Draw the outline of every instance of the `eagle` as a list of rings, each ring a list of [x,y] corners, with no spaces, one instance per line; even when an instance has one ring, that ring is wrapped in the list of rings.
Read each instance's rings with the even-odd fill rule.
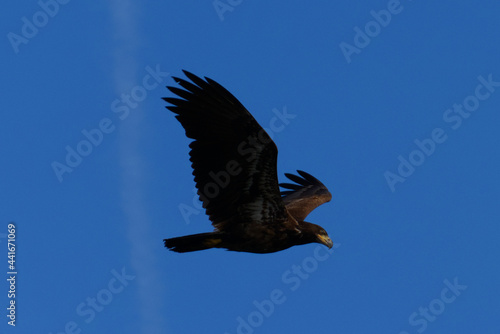
[[[278,183],[277,166],[277,147],[271,138],[250,113],[232,94],[217,82],[207,77],[201,78],[185,70],[183,72],[189,81],[173,76],[174,81],[182,88],[166,86],[168,90],[178,97],[162,98],[169,104],[166,108],[173,112],[185,130],[186,136],[194,140],[190,143],[190,159],[198,196],[214,228],[213,232],[202,233],[165,239],[163,244],[170,250],[181,253],[220,248],[232,251],[256,253],[271,253],[287,249],[293,246],[311,243],[319,243],[331,248],[333,244],[325,229],[318,225],[304,221],[310,212],[319,206],[331,200],[332,196],[325,185],[308,173],[298,170],[298,175],[285,173],[286,177],[295,183]]]

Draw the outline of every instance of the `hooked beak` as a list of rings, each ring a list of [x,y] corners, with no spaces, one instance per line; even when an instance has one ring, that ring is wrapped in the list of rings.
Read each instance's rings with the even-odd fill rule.
[[[330,249],[332,248],[333,244],[332,240],[327,236],[323,235],[317,235],[317,242],[322,244],[326,246]]]

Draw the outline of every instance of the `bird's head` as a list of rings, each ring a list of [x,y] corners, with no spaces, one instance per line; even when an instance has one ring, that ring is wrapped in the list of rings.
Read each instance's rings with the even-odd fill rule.
[[[318,226],[320,228],[316,234],[317,240],[316,242],[324,245],[331,249],[333,247],[333,243],[331,239],[327,233],[322,227]]]
[[[331,239],[325,229],[318,225],[312,223],[304,222],[300,223],[303,232],[307,235],[309,240],[305,242],[313,242],[322,244],[326,246],[331,249],[333,247],[333,243]]]

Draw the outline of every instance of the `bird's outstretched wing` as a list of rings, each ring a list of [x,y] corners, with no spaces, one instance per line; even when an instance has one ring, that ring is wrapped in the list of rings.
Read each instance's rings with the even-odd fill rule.
[[[247,110],[234,96],[218,83],[206,76],[204,80],[186,71],[182,71],[191,82],[174,77],[175,81],[183,88],[166,87],[180,98],[164,98],[170,105],[166,107],[176,114],[176,117],[185,129],[187,137],[194,139],[189,146],[194,178],[200,199],[212,224],[220,231],[237,228],[239,224],[257,223],[264,224],[286,220],[286,208],[280,195],[277,177],[277,147],[270,137]]]
[[[309,213],[319,206],[331,200],[332,196],[325,185],[324,185],[317,179],[311,175],[301,170],[297,170],[299,176],[293,174],[285,173],[285,176],[297,184],[287,183],[279,183],[280,187],[287,189],[280,192],[286,207],[290,214],[298,221],[303,221]]]

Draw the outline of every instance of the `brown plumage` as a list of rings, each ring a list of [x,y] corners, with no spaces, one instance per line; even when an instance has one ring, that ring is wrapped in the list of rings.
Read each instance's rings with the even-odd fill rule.
[[[186,131],[186,136],[195,140],[189,146],[194,178],[200,199],[215,229],[211,232],[166,239],[164,241],[166,247],[177,252],[187,252],[215,248],[223,248],[234,251],[258,253],[270,253],[286,249],[292,246],[316,242],[332,248],[332,242],[325,230],[320,226],[304,221],[308,214],[318,206],[331,200],[331,194],[322,183],[312,176],[302,171],[298,171],[299,175],[284,174],[296,184],[284,183],[279,185],[277,177],[277,147],[270,137],[238,100],[218,83],[208,78],[202,79],[184,70],[186,76],[191,82],[174,77],[175,81],[183,88],[166,87],[180,98],[164,98],[170,105],[166,107],[173,112]],[[288,189],[280,193],[279,186]]]

